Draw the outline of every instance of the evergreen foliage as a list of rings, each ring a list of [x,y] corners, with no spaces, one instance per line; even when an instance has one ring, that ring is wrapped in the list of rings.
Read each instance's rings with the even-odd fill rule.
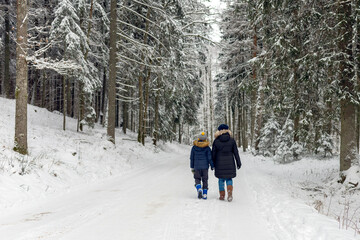
[[[257,138],[259,145],[253,145],[254,153],[269,156],[274,156],[281,162],[287,162],[295,160],[305,153],[327,155],[338,152],[335,139],[340,137],[339,133],[340,113],[340,102],[348,98],[352,104],[358,104],[358,90],[354,91],[353,86],[358,86],[358,58],[353,54],[359,51],[358,13],[359,3],[355,1],[344,3],[345,8],[351,5],[352,15],[342,15],[340,6],[334,1],[303,1],[233,0],[224,15],[222,23],[223,36],[222,43],[223,47],[221,57],[223,71],[217,78],[219,95],[216,108],[224,112],[227,104],[231,106],[237,106],[232,99],[240,98],[240,109],[247,109],[245,119],[242,115],[236,116],[237,120],[242,128],[247,130],[246,135],[249,139]],[[253,136],[250,128],[254,117],[250,114],[250,107],[253,103],[256,98],[256,117],[260,117],[260,121],[256,121],[261,137]],[[341,50],[342,41],[352,35],[352,47],[347,47],[345,52]],[[354,25],[345,30],[341,28],[340,19],[348,20]],[[228,100],[224,101],[225,95],[230,96]],[[357,139],[359,136],[359,128],[357,128]],[[257,91],[255,99],[253,89]],[[347,74],[345,79],[340,77]]]
[[[198,124],[197,113],[202,101],[203,86],[198,68],[203,64],[207,49],[209,26],[205,17],[208,10],[200,1],[190,0],[162,1],[146,0],[133,1],[126,0],[117,2],[117,46],[115,50],[118,58],[116,73],[116,127],[124,126],[123,130],[129,129],[140,134],[140,141],[144,143],[144,138],[148,136],[156,140],[174,140],[178,138],[181,142],[184,127]],[[28,37],[29,53],[27,58],[29,70],[29,103],[63,113],[65,130],[65,116],[78,118],[78,131],[84,131],[83,125],[91,127],[97,122],[106,125],[108,114],[108,95],[107,90],[109,75],[109,30],[110,22],[108,18],[110,11],[109,1],[99,0],[60,0],[56,1],[42,0],[36,1],[30,0],[29,5],[29,20]],[[13,54],[6,57],[10,66],[11,76],[15,74]],[[15,20],[13,12],[16,6],[9,5],[12,26]],[[0,30],[5,28],[5,19],[1,13],[0,22]],[[9,90],[14,88],[14,79],[9,79]],[[5,47],[6,43],[4,39],[0,45],[0,53]],[[15,48],[15,41],[11,37],[10,48]],[[186,139],[191,138],[186,131]]]

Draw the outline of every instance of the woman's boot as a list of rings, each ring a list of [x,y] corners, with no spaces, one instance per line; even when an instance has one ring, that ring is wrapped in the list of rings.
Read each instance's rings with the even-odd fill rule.
[[[224,200],[225,198],[225,191],[219,191],[220,193],[220,197],[219,198],[220,200]]]
[[[233,187],[232,185],[228,185],[227,188],[228,198],[227,199],[230,203],[232,201],[233,197],[232,195]]]

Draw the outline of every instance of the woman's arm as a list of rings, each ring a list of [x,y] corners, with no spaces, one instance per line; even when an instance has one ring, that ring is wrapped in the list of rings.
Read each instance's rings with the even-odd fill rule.
[[[233,152],[236,162],[238,170],[239,169],[240,169],[242,164],[241,163],[240,157],[238,151],[237,145],[235,140],[233,140]]]

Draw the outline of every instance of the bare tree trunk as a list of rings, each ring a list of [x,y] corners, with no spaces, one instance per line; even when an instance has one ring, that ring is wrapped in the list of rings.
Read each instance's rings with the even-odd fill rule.
[[[354,79],[356,80],[357,86],[357,90],[359,93],[360,89],[360,1],[358,0],[352,0],[352,18],[354,19],[353,36],[352,45],[354,60],[354,75],[355,73]],[[357,133],[356,137],[357,143],[356,142],[357,148],[357,153],[359,153],[360,143],[360,105],[359,105],[355,108],[357,109],[356,120],[356,133]]]
[[[356,134],[354,130],[355,124],[355,105],[349,101],[343,100],[341,103],[341,134],[340,157],[340,171],[344,171],[350,168],[352,163],[356,158],[357,147],[356,146]]]
[[[32,105],[36,105],[38,106],[37,102],[38,90],[39,74],[38,75],[39,70],[35,69],[35,72],[34,83],[30,91],[31,93],[30,100],[29,98],[29,103]]]
[[[251,114],[250,135],[250,144],[252,148],[254,146],[255,134],[255,125],[256,111],[256,107],[257,95],[256,88],[253,88],[251,92]],[[257,56],[257,42],[256,27],[254,28],[253,45],[253,58],[256,58]],[[253,70],[253,80],[254,82],[253,84],[255,87],[257,78],[256,67],[254,66],[252,72]]]
[[[147,120],[148,116],[147,113],[148,109],[149,99],[150,83],[151,71],[152,70],[148,69],[148,73],[146,78],[145,81],[145,103],[143,117],[143,123],[142,140],[142,144],[145,145],[145,140],[147,125],[148,121]]]
[[[116,99],[115,110],[115,128],[118,128],[120,124],[120,103],[119,99]]]
[[[6,0],[5,17],[5,28],[4,45],[5,43],[4,50],[4,84],[3,82],[4,89],[3,91],[5,96],[10,99],[10,9],[9,11],[10,5],[9,0]]]
[[[138,138],[138,142],[142,143],[144,146],[143,137],[144,133],[143,130],[143,116],[144,106],[143,87],[143,71],[140,71],[139,82],[139,121]],[[147,34],[149,27],[149,22],[150,21],[146,20],[146,24],[144,36],[144,44],[146,44],[148,38],[148,34]],[[148,9],[146,19],[149,19],[150,13],[150,9]],[[145,57],[143,54],[141,58],[143,62],[144,61]]]
[[[294,100],[293,105],[294,123],[294,142],[299,142],[299,128],[300,118],[299,106],[299,96],[298,81],[299,77],[297,71],[298,71],[297,66],[294,69],[294,81],[293,85],[294,89]]]
[[[46,82],[47,82],[45,70],[41,70],[43,71],[41,85],[41,105],[39,105],[43,108],[45,107],[46,91]]]
[[[131,112],[130,115],[130,127],[132,132],[135,132],[135,123],[134,110],[134,106],[133,102],[131,102],[130,107],[131,108],[130,111]],[[133,99],[134,96],[134,92],[132,88],[130,91],[130,94]]]
[[[207,81],[208,75],[208,68],[206,65],[205,69],[204,80],[204,104],[203,108],[204,114],[204,132],[208,135],[208,118],[209,120],[208,111],[208,92],[208,85],[207,87],[208,79]]]
[[[77,131],[83,131],[83,125],[82,121],[84,118],[84,108],[85,102],[84,93],[83,88],[84,90],[84,85],[81,81],[79,84],[78,95],[78,110],[77,108],[78,114],[78,122]]]
[[[243,92],[242,96],[243,100],[242,111],[242,142],[243,150],[245,153],[248,147],[247,134],[247,120],[246,116],[247,116],[245,105],[245,95]]]
[[[324,101],[326,104],[326,125],[324,126],[325,128],[326,133],[330,136],[332,135],[332,128],[333,128],[332,124],[333,108],[333,98],[332,93],[329,93],[329,92],[323,97],[325,97]],[[332,68],[329,67],[328,71],[329,73],[327,84],[330,85],[332,81],[333,75]]]
[[[54,111],[54,95],[55,87],[54,89],[55,81],[54,79],[51,79],[51,82],[50,80],[48,85],[49,99],[49,109],[50,111]]]
[[[72,83],[67,79],[66,80],[66,89],[67,105],[66,103],[67,107],[66,109],[67,113],[67,116],[71,116],[72,118],[74,116],[73,111],[73,103],[72,98],[73,100],[73,95],[71,89],[72,89],[71,87]]]
[[[67,107],[67,77],[65,76],[63,76],[63,129],[65,132],[66,128],[66,123]]]
[[[236,129],[236,119],[235,108],[234,104],[236,103],[233,103],[232,107],[231,105],[232,119],[232,132],[234,136],[235,139]]]
[[[138,138],[138,142],[141,143],[142,143],[143,129],[143,85],[142,87],[143,81],[143,75],[139,76],[139,110],[139,119]],[[140,74],[142,74],[141,72]]]
[[[259,79],[259,86],[260,84],[258,91],[258,104],[256,114],[257,114],[256,119],[255,139],[255,145],[254,147],[257,152],[259,149],[260,138],[261,130],[263,126],[263,118],[264,100],[265,98],[264,93],[264,89],[266,85],[266,79]]]
[[[212,62],[210,57],[209,72],[209,100],[210,118],[210,129],[209,129],[211,137],[211,143],[212,143],[214,139],[213,138],[214,136],[212,131],[213,131],[214,120],[213,103],[213,95],[212,78],[212,67],[211,69]]]
[[[338,12],[340,28],[339,33],[342,37],[339,43],[339,48],[342,53],[340,60],[340,71],[341,89],[344,91],[348,91],[350,94],[354,94],[354,84],[352,81],[353,73],[353,68],[349,62],[353,60],[352,47],[351,49],[352,39],[352,33],[351,2],[344,1],[337,4],[339,4]],[[357,149],[356,144],[355,121],[355,105],[351,102],[351,97],[347,96],[341,100],[341,133],[340,156],[340,171],[344,171],[350,168],[352,162],[357,158],[356,153]]]
[[[356,106],[357,113],[356,114],[356,138],[357,152],[359,155],[359,149],[360,145],[359,147],[360,141],[360,106]]]
[[[117,53],[117,0],[111,0],[110,24],[110,47],[109,70],[109,75],[108,96],[109,100],[108,115],[108,121],[107,134],[110,141],[115,144],[115,115],[116,93],[116,75]]]
[[[123,114],[123,122],[122,129],[124,134],[126,134],[128,126],[128,103],[124,102],[123,103],[123,108],[122,106]]]
[[[106,78],[106,67],[104,67],[103,72],[103,84],[102,88],[101,105],[101,114],[100,121],[103,126],[104,126],[105,122],[105,116],[106,106],[105,102],[106,96],[107,83]]]
[[[157,80],[157,87],[155,99],[155,115],[154,130],[153,139],[153,143],[156,147],[158,139],[159,123],[159,105],[160,99],[159,88],[160,88],[159,84],[159,80]]]
[[[228,123],[229,128],[229,130],[230,128],[232,132],[233,130],[232,115],[232,101],[229,101],[228,106],[228,115],[229,113],[228,119],[229,125]]]
[[[171,137],[170,142],[173,143],[171,142],[176,140],[176,130],[177,130],[176,126],[177,126],[176,120],[177,119],[173,118],[173,127],[172,131],[173,135]]]
[[[228,104],[228,97],[226,92],[225,103],[225,124],[228,125],[229,125],[229,119],[228,115],[229,117]]]
[[[178,137],[178,141],[181,145],[182,141],[182,133],[181,129],[182,129],[181,121],[181,117],[179,117],[179,124]]]
[[[4,95],[3,94],[3,92],[4,86],[3,88],[4,79],[3,70],[2,72],[3,66],[3,61],[0,61],[0,96]]]
[[[27,111],[28,89],[27,83],[28,77],[28,68],[26,60],[27,52],[27,10],[27,0],[17,0],[17,36],[16,59],[16,89],[15,93],[16,101],[15,129],[15,143],[14,150],[22,154],[27,154],[28,150],[27,141]]]

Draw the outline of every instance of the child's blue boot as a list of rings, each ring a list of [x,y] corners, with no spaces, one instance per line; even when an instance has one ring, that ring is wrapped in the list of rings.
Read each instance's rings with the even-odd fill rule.
[[[196,187],[198,194],[198,198],[201,199],[202,197],[202,189],[200,184],[198,184],[194,187]]]
[[[206,201],[207,197],[207,189],[203,189],[203,199],[205,199]]]

